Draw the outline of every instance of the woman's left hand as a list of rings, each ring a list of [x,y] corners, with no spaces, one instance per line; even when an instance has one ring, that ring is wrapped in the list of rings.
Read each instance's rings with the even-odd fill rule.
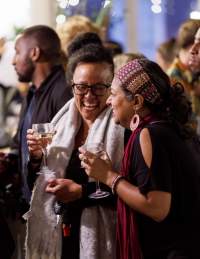
[[[82,186],[69,179],[65,179],[59,178],[61,179],[51,179],[49,180],[45,191],[49,193],[51,193],[55,195],[57,200],[62,202],[65,203],[73,201],[81,198],[82,196]]]
[[[100,181],[105,184],[108,184],[109,179],[112,168],[112,165],[110,160],[107,154],[106,153],[99,157],[99,155],[94,154],[88,151],[87,151],[81,147],[79,149],[80,154],[79,155],[80,161],[81,159],[81,165],[85,170],[85,171],[88,175],[89,176],[94,178]]]

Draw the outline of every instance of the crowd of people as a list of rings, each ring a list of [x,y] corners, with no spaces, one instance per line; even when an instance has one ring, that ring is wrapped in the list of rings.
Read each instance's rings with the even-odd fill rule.
[[[200,60],[200,22],[192,20],[187,21],[182,24],[176,37],[160,45],[157,51],[156,62],[151,61],[141,53],[125,53],[116,43],[102,39],[101,30],[86,17],[74,16],[56,30],[44,25],[33,26],[24,30],[15,40],[15,53],[12,62],[20,83],[26,83],[28,90],[23,97],[17,131],[9,147],[9,153],[0,152],[0,237],[2,241],[0,258],[5,259],[155,259],[200,259],[198,240],[200,230],[200,164],[199,160],[200,148],[200,93],[199,82]],[[31,125],[49,123],[54,127],[52,139],[41,139]],[[86,148],[90,144],[102,144],[104,149],[97,153]],[[105,195],[101,196],[99,188]]]

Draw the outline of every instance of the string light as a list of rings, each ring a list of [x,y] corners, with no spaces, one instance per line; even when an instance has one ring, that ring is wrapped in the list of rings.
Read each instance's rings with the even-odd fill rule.
[[[152,12],[157,14],[162,12],[162,6],[161,8],[162,1],[160,0],[151,0],[152,4],[151,8]]]
[[[200,20],[200,0],[197,0],[195,5],[193,7],[194,10],[190,13],[190,18],[193,19]]]
[[[111,1],[109,0],[105,0],[103,8],[106,8],[109,4],[110,6]]]
[[[190,13],[190,17],[191,19],[200,20],[200,11],[193,11]]]
[[[152,5],[151,8],[152,12],[156,13],[157,14],[162,12],[162,7],[159,5]]]
[[[63,9],[65,9],[68,5],[68,1],[63,0],[65,1],[60,1],[59,3],[59,7]]]
[[[162,1],[160,0],[151,0],[152,4],[155,5],[160,5]]]
[[[59,14],[56,18],[56,23],[59,24],[63,24],[64,23],[66,19],[65,15],[61,14]]]
[[[79,0],[69,0],[68,3],[69,5],[73,6],[77,6],[79,4]]]

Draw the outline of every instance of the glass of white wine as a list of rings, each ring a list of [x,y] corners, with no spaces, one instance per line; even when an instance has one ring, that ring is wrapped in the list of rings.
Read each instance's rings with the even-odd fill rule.
[[[40,139],[42,144],[43,160],[43,166],[42,171],[51,171],[48,169],[47,162],[47,147],[52,141],[52,139],[55,133],[56,132],[53,124],[51,123],[41,123],[37,124],[34,124],[33,123],[32,128],[34,132],[34,136],[38,139]]]
[[[105,159],[106,153],[104,147],[104,143],[100,142],[87,142],[89,143],[85,143],[82,147],[86,150],[97,155],[99,157],[103,159]],[[88,196],[92,199],[97,199],[104,198],[111,195],[110,194],[108,191],[101,190],[100,185],[100,183],[97,179],[96,184],[96,191]]]

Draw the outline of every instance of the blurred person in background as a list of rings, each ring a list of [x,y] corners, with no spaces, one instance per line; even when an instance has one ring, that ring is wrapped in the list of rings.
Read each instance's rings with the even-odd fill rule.
[[[192,95],[192,105],[193,111],[197,118],[197,132],[199,136],[200,134],[200,28],[199,28],[195,36],[194,42],[190,50],[190,57],[189,64],[190,68],[194,75],[193,78],[193,86],[194,84]]]
[[[174,60],[167,72],[172,81],[172,83],[179,82],[183,84],[186,93],[189,98],[190,98],[190,94],[192,89],[193,89],[192,81],[193,77],[192,73],[189,68],[190,49],[194,41],[194,38],[197,31],[200,25],[200,21],[198,20],[192,20],[190,19],[181,24],[181,25],[178,31],[177,40],[176,38],[177,46],[177,56]]]
[[[18,84],[17,75],[12,65],[12,60],[14,53],[14,42],[1,39],[0,42],[0,148],[5,151],[10,144],[13,134],[16,129],[16,126],[18,122],[21,99],[22,99],[19,92],[17,88]],[[6,191],[9,197],[9,190],[10,178],[6,174],[2,172],[4,168],[5,160],[4,154],[1,153],[0,156],[0,206],[0,237],[1,243],[0,247],[1,253],[0,258],[6,258],[10,259],[13,254],[15,245],[14,244],[14,240],[10,230],[14,229],[12,225],[10,225],[10,229],[9,228],[7,220],[6,222],[7,214],[5,211],[5,207],[11,207],[12,203],[7,203]]]
[[[122,45],[118,42],[113,40],[105,40],[103,43],[105,48],[107,48],[111,53],[111,54],[113,57],[119,54],[122,54],[123,53],[123,49]]]
[[[63,56],[61,49],[60,39],[54,30],[47,26],[41,25],[26,28],[24,31],[17,39],[15,45],[15,54],[13,60],[13,64],[20,82],[30,83],[30,87],[26,96],[23,101],[20,116],[17,133],[14,137],[10,152],[6,155],[2,155],[1,164],[2,174],[7,171],[9,178],[11,173],[13,177],[13,182],[10,183],[9,195],[12,196],[12,204],[6,204],[6,209],[12,208],[13,210],[12,214],[18,215],[18,217],[28,210],[31,194],[31,189],[27,182],[27,164],[29,159],[29,155],[26,137],[27,129],[31,128],[33,123],[43,123],[50,122],[53,117],[58,111],[72,96],[71,90],[68,86],[63,65]],[[14,160],[15,162],[12,170],[8,170],[13,163]],[[22,240],[19,241],[23,248],[23,233],[22,236]],[[21,234],[17,232],[15,233],[15,238]],[[16,177],[18,181],[16,184]]]
[[[14,42],[5,40],[2,42],[3,46],[1,47],[0,70],[0,147],[7,147],[10,145],[12,137],[16,131],[16,125],[18,124],[19,114],[22,98],[18,89],[19,81],[18,83],[17,75],[12,65],[12,60],[14,53]]]
[[[176,40],[175,38],[172,38],[160,44],[156,50],[156,61],[165,72],[167,72],[167,71],[171,65],[175,58],[177,53]]]
[[[123,66],[127,63],[132,60],[141,58],[145,58],[145,56],[143,54],[139,53],[120,53],[122,54],[118,54],[113,57],[115,74],[122,66]]]
[[[194,73],[199,73],[200,71],[200,26],[195,35],[194,41],[191,48],[190,49],[190,56],[189,65],[191,69]]]
[[[100,28],[97,27],[88,17],[81,15],[75,15],[70,17],[69,17],[65,23],[57,25],[57,26],[56,30],[60,38],[61,42],[62,49],[67,55],[67,49],[73,39],[81,33],[91,32],[98,33],[96,34],[100,35]]]

